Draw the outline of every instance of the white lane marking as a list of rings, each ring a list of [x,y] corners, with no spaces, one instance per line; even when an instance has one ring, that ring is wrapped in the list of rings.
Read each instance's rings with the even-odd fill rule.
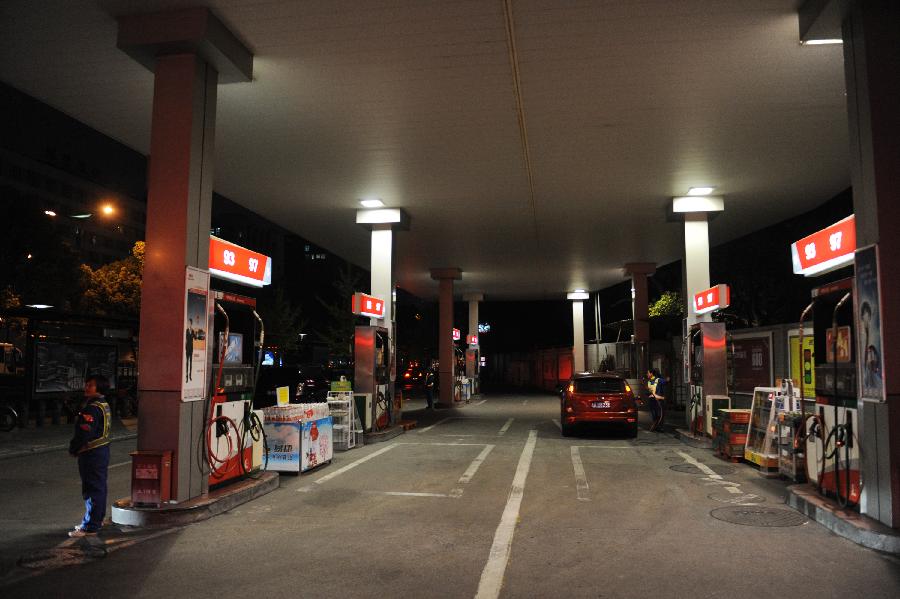
[[[522,403],[523,406],[527,404],[529,400],[527,399],[525,399]]]
[[[485,403],[487,401],[485,400],[481,400],[479,401],[474,403],[475,406],[479,406]]]
[[[415,492],[383,491],[364,491],[364,494],[373,494],[393,496],[414,497],[434,497],[445,498],[449,496],[446,494],[437,493]]]
[[[513,422],[515,418],[509,418],[506,422],[501,428],[497,434],[500,436],[504,435],[507,431]]]
[[[482,443],[466,443],[452,442],[454,443],[446,442],[397,442],[396,445],[409,445],[442,446],[477,446],[482,447],[486,444]]]
[[[707,474],[709,479],[717,479],[721,480],[723,477],[715,473],[712,469],[696,460],[695,458],[681,451],[676,451],[685,461],[695,466],[703,472]]]
[[[432,429],[438,425],[450,419],[451,418],[444,418],[440,420],[429,426],[422,429],[418,430],[418,433],[421,434],[426,432]]]
[[[552,419],[552,421],[561,431],[561,424],[559,420],[557,419]]]
[[[537,431],[531,430],[527,441],[520,457],[506,505],[495,533],[488,560],[482,573],[475,599],[496,599],[499,595],[502,587],[504,575],[508,562],[527,477],[529,471],[537,439]]]
[[[438,436],[447,437],[459,438],[468,437],[473,437],[477,435],[471,434],[442,434]]]
[[[739,494],[743,492],[736,486],[727,486],[729,487],[725,487],[725,490],[733,494]]]
[[[480,466],[495,446],[490,444],[485,446],[476,458],[472,461],[467,469],[457,482],[459,486],[450,491],[450,496],[457,498],[462,496],[463,492],[462,486],[468,483],[476,474]]]
[[[312,482],[312,484],[320,485],[327,481],[332,479],[354,468],[359,465],[380,455],[395,448],[397,444],[393,443],[387,446],[357,460]],[[306,492],[310,490],[311,486],[307,486],[296,489],[299,492]]]
[[[590,501],[589,492],[589,487],[580,454],[578,446],[571,446],[571,457],[576,481],[577,497],[579,501]]]
[[[109,465],[107,469],[111,469],[127,465],[129,465],[133,462],[129,461],[122,462],[114,464]]]
[[[638,446],[617,446],[595,445],[585,445],[581,446],[576,446],[582,448],[599,449],[614,450],[635,450],[641,448]]]

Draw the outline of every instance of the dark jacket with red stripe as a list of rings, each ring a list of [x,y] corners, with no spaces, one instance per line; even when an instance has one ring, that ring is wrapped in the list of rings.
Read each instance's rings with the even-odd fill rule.
[[[110,408],[101,395],[89,399],[77,416],[75,427],[75,433],[69,445],[69,453],[74,456],[109,444]]]

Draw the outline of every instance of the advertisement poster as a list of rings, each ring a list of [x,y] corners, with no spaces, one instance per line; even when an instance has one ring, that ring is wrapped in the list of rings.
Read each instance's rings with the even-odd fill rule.
[[[880,297],[878,281],[878,259],[876,246],[870,246],[857,251],[855,257],[856,288],[855,317],[857,328],[857,352],[859,368],[859,381],[860,397],[865,400],[885,402],[885,393],[883,379],[883,365],[882,338],[880,318]]]
[[[186,294],[184,324],[185,334],[184,352],[182,366],[182,401],[193,401],[203,399],[207,389],[207,362],[208,340],[207,327],[209,276],[208,272],[192,267],[186,267]]]
[[[302,444],[301,467],[302,471],[306,471],[332,460],[332,420],[330,416],[322,419],[306,421],[302,423]]]
[[[837,362],[846,363],[851,361],[850,342],[851,331],[849,326],[842,326],[837,328],[838,333],[836,346],[837,352]],[[834,363],[835,341],[833,328],[826,329],[826,363]]]
[[[739,338],[733,338],[734,391],[745,393],[752,393],[756,387],[772,387],[772,375],[771,336],[762,336]]]
[[[266,423],[264,427],[267,438],[268,455],[267,470],[285,472],[300,472],[301,422],[273,422]]]
[[[810,399],[815,399],[814,338],[811,334],[804,334],[802,354],[800,350],[800,340],[799,335],[791,335],[789,339],[790,346],[791,376],[794,382],[795,388],[799,391],[802,380],[805,398]]]

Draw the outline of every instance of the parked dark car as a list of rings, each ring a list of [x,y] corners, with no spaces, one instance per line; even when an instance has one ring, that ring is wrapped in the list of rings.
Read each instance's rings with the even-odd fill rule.
[[[629,436],[636,437],[638,429],[637,419],[638,415],[634,395],[630,386],[625,379],[617,375],[606,373],[584,373],[574,375],[562,392],[560,422],[563,436],[571,436],[576,425],[591,423],[595,424],[606,423],[621,425],[625,427]]]
[[[290,403],[301,403],[324,402],[330,387],[330,381],[323,366],[313,364],[290,366],[265,366],[261,369],[254,399],[254,408],[260,408],[275,405],[276,401],[276,387],[289,387]]]

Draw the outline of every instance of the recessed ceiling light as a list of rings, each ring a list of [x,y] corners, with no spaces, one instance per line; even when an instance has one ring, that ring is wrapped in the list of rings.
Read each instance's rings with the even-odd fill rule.
[[[46,210],[45,209],[44,214],[48,216],[54,217],[56,216],[56,212],[51,210]]]
[[[361,205],[366,208],[379,208],[384,207],[384,203],[381,199],[373,198],[371,199],[363,199],[359,201]]]
[[[803,41],[801,41],[801,45],[829,45],[842,44],[844,40],[837,38],[827,38],[825,39],[814,39]]]
[[[38,309],[48,309],[53,307],[52,305],[42,304],[28,304],[30,305],[26,305],[26,307]]]
[[[716,187],[690,187],[687,194],[689,196],[703,196],[708,195],[714,191]]]
[[[89,212],[84,214],[78,214],[72,215],[72,218],[82,219],[86,219],[91,217],[92,216]]]

